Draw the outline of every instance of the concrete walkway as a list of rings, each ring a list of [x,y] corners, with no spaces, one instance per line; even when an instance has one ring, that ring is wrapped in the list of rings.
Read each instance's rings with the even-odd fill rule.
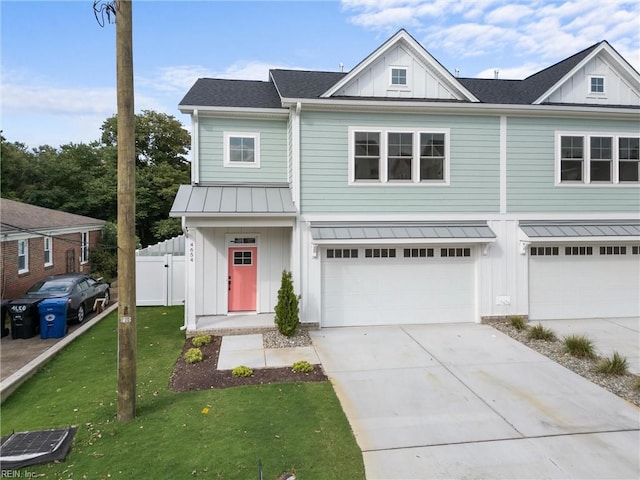
[[[303,347],[275,348],[263,348],[263,334],[223,336],[218,361],[218,370],[229,370],[241,365],[253,368],[278,367],[292,366],[295,361],[307,361],[312,364],[319,364],[320,361],[313,346]]]
[[[458,324],[417,326],[325,329],[311,333],[316,350],[340,400],[363,454],[368,479],[486,478],[552,478],[565,479],[638,478],[640,473],[640,409],[486,325]]]

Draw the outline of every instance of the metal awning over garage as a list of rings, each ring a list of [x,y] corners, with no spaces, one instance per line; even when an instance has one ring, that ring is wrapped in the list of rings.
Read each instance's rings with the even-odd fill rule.
[[[520,228],[531,242],[564,242],[625,241],[640,241],[640,220],[617,220],[615,221],[533,221],[520,223]]]
[[[244,216],[268,216],[291,217],[296,215],[297,211],[293,203],[290,189],[284,185],[254,185],[250,186],[224,185],[203,186],[181,185],[177,194],[170,212],[171,217],[197,217]]]
[[[312,222],[311,227],[311,235],[315,244],[372,244],[376,243],[395,244],[448,243],[490,243],[495,241],[496,235],[485,222],[389,222],[385,223],[371,222],[354,223],[348,222],[326,222]]]

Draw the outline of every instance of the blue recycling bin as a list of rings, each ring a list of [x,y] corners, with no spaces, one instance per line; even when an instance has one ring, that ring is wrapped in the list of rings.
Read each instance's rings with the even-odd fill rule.
[[[43,300],[39,305],[40,321],[40,334],[42,339],[53,338],[63,338],[67,332],[67,298],[52,298]]]

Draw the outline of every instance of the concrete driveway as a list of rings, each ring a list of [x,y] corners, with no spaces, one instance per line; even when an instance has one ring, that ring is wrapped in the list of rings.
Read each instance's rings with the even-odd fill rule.
[[[569,479],[639,478],[640,472],[640,409],[568,370],[489,326],[471,324],[337,328],[312,332],[313,342],[320,359],[334,386],[363,454],[368,479],[486,478],[555,478]]]

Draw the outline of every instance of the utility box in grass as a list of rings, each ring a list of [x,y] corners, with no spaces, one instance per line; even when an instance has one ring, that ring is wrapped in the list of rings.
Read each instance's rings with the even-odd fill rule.
[[[40,321],[40,335],[42,339],[53,338],[63,338],[67,332],[67,308],[68,302],[67,298],[52,298],[43,300],[39,305]]]

